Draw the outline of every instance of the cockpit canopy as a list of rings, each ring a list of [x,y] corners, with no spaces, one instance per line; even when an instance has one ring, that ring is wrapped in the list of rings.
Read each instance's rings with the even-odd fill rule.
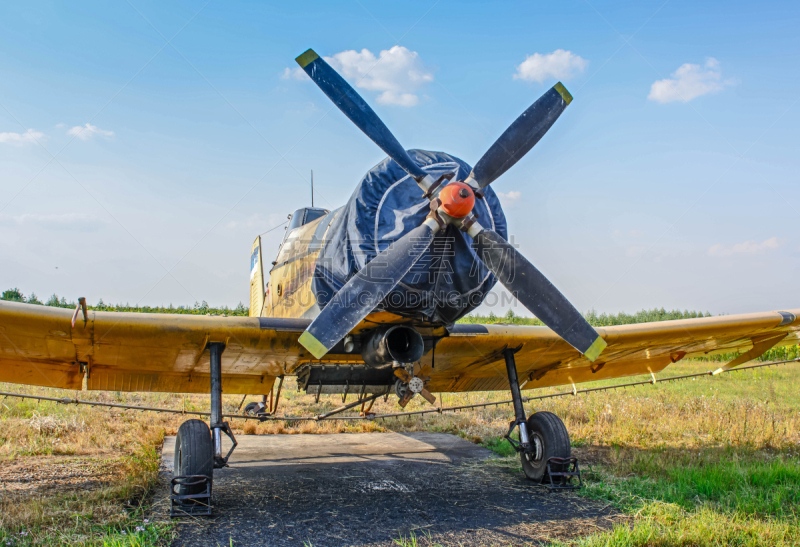
[[[287,234],[294,229],[309,223],[323,216],[329,212],[328,210],[322,208],[306,207],[296,210],[291,216],[291,220],[287,230]]]

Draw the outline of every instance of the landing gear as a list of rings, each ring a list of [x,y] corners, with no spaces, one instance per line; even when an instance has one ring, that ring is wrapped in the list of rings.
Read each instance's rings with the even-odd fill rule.
[[[204,475],[210,478],[213,473],[213,450],[209,428],[203,420],[191,419],[180,425],[176,438],[174,461],[174,476],[189,476]],[[200,493],[201,489],[183,485],[178,489],[181,495]]]
[[[237,444],[228,423],[222,421],[222,390],[221,357],[225,345],[221,343],[210,343],[208,347],[210,354],[210,389],[211,401],[210,426],[203,421],[196,419],[188,420],[181,425],[176,436],[174,468],[172,483],[173,492],[171,496],[172,516],[181,516],[187,514],[211,514],[211,486],[213,482],[213,469],[227,466],[227,461]],[[226,456],[222,456],[222,433],[227,434],[233,444]],[[192,508],[202,506],[201,511]]]
[[[528,479],[541,483],[546,480],[550,480],[551,488],[558,481],[559,485],[564,485],[576,474],[580,484],[580,478],[577,469],[577,462],[570,458],[570,442],[567,430],[561,419],[551,412],[536,412],[530,418],[526,418],[518,380],[514,355],[515,349],[505,349],[504,354],[516,419],[511,422],[506,438],[520,455],[523,471]],[[512,438],[511,434],[517,426],[519,430],[519,441]],[[569,475],[564,474],[572,469],[572,463],[576,472]]]
[[[540,411],[535,413],[528,419],[526,424],[530,442],[530,449],[520,453],[523,471],[528,479],[540,482],[544,479],[547,469],[547,462],[552,458],[569,458],[571,452],[568,431],[560,418],[551,412]]]
[[[252,402],[245,406],[244,413],[246,415],[256,417],[262,416],[267,416],[266,405],[262,402]]]
[[[251,402],[244,408],[244,413],[249,416],[258,417],[261,421],[265,421],[268,417],[276,414],[280,399],[284,378],[283,374],[279,378],[279,382],[276,396],[275,393],[274,384],[270,391],[269,397],[263,394],[261,402]]]

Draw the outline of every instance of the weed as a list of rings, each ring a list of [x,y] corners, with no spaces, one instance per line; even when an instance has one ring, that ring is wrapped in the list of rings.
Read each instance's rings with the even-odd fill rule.
[[[398,538],[392,540],[398,547],[422,547],[421,540],[424,538],[419,538],[412,530],[406,538],[401,533]],[[433,543],[430,533],[425,532],[424,537],[426,547],[444,547],[439,543]]]
[[[487,440],[483,445],[488,448],[500,456],[507,457],[515,456],[516,452],[510,442],[504,437],[497,437]]]

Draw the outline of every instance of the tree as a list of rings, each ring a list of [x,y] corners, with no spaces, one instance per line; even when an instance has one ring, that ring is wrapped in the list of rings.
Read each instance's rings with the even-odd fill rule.
[[[30,297],[27,299],[27,303],[32,304],[39,305],[43,305],[43,304],[34,293],[31,293]]]
[[[21,302],[25,302],[25,297],[18,288],[15,288],[4,291],[0,297],[1,300]]]

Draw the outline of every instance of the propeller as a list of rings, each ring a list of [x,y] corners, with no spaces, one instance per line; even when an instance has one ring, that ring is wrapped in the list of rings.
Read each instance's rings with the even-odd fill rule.
[[[383,122],[363,99],[333,68],[311,48],[296,58],[297,63],[344,114],[406,172],[419,183],[427,175],[412,159]]]
[[[474,180],[479,188],[485,188],[516,163],[539,141],[555,122],[572,100],[572,97],[560,81],[554,87],[549,90],[536,101],[512,123],[487,151],[475,165],[466,182],[470,184]]]
[[[410,231],[378,255],[344,285],[298,340],[317,358],[321,358],[376,308],[407,274],[429,246],[437,232],[451,223],[471,235],[478,256],[502,283],[526,308],[591,361],[595,360],[606,346],[605,342],[555,286],[517,250],[497,233],[480,225],[472,211],[475,200],[475,191],[486,187],[521,159],[542,138],[573,99],[560,82],[544,94],[513,122],[480,159],[464,182],[456,181],[439,188],[432,186],[435,180],[416,164],[381,120],[353,88],[325,61],[310,49],[295,59],[298,63],[337,107],[401,167],[419,183],[431,200],[431,213],[422,225]]]
[[[323,356],[341,340],[373,310],[405,276],[418,261],[430,245],[440,226],[436,220],[429,218],[420,226],[411,230],[388,247],[369,262],[338,291],[300,337],[298,341],[318,359]]]
[[[483,263],[492,271],[500,282],[531,312],[566,341],[586,356],[590,361],[594,361],[607,344],[588,323],[580,313],[547,278],[507,241],[491,229],[483,229],[474,236],[474,246]]]

